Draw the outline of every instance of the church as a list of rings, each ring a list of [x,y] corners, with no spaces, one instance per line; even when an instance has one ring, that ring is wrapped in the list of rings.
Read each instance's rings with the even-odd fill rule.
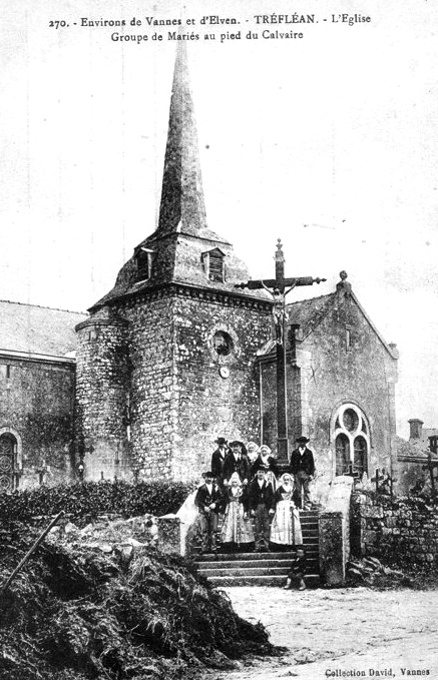
[[[67,341],[46,360],[57,367],[46,379],[59,385],[51,394],[52,406],[62,393],[61,414],[66,427],[57,429],[58,440],[48,426],[35,444],[25,434],[30,422],[20,411],[29,412],[21,383],[6,387],[13,360],[0,357],[4,387],[1,397],[0,428],[0,466],[8,462],[12,488],[23,488],[43,482],[78,479],[79,469],[85,480],[132,479],[139,474],[149,479],[197,480],[208,467],[217,436],[264,443],[277,450],[275,302],[269,289],[241,285],[252,280],[245,264],[235,254],[231,243],[209,229],[202,185],[196,126],[184,45],[179,43],[173,79],[158,221],[117,275],[114,287],[90,308],[88,316],[65,313],[63,320]],[[335,291],[287,305],[285,334],[287,426],[290,451],[298,435],[308,436],[316,457],[318,495],[323,498],[333,477],[349,472],[360,476],[383,467],[390,471],[395,457],[395,390],[398,354],[395,345],[386,343],[357,299],[346,273],[342,271]],[[14,396],[14,389],[21,389],[21,398]]]
[[[203,192],[195,118],[184,46],[179,46],[173,80],[158,223],[152,234],[134,248],[133,255],[118,274],[114,288],[91,307],[89,318],[77,325],[77,444],[88,478],[132,477],[132,469],[141,469],[146,477],[181,480],[198,479],[201,472],[207,469],[217,436],[265,443],[277,450],[275,356],[273,333],[273,298],[266,289],[241,286],[251,278],[244,263],[236,257],[231,243],[209,229]],[[334,476],[350,471],[372,473],[376,467],[391,469],[395,434],[395,385],[397,378],[397,349],[386,343],[356,298],[344,271],[335,292],[287,305],[286,355],[289,450],[298,435],[308,435],[317,460],[319,487],[326,488]]]

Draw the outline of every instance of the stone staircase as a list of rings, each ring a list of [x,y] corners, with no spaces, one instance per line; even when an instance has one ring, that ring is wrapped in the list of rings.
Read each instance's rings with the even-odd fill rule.
[[[220,587],[251,585],[279,586],[285,583],[287,574],[293,557],[293,552],[282,552],[258,553],[253,552],[239,553],[224,553],[201,555],[196,555],[195,562],[199,573],[204,576],[214,585]],[[305,581],[308,587],[316,587],[320,584],[319,565],[319,534],[318,511],[300,511],[300,518],[306,555],[306,572]]]

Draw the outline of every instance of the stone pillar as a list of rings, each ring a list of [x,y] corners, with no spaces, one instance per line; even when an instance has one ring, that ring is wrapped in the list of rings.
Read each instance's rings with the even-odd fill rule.
[[[345,524],[345,520],[341,512],[323,512],[319,518],[320,544],[320,572],[324,583],[331,586],[342,585],[345,580],[345,548],[344,544]]]
[[[333,480],[329,494],[325,512],[320,515],[320,565],[321,575],[326,585],[340,585],[345,582],[346,564],[350,555],[350,507],[353,484],[353,478],[346,476],[339,476]]]

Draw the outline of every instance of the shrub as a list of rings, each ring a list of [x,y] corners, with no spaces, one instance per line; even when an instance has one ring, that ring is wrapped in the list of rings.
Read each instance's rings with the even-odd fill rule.
[[[29,522],[41,516],[54,515],[62,511],[74,522],[81,525],[102,515],[119,515],[126,518],[148,513],[159,516],[177,511],[193,488],[190,484],[179,482],[140,482],[136,484],[120,481],[81,482],[69,486],[64,484],[51,487],[43,486],[33,490],[26,490],[9,495],[0,494],[0,522],[17,521]]]

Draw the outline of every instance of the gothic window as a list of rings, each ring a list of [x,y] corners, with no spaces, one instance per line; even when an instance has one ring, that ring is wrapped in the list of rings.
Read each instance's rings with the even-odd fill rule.
[[[350,457],[350,443],[348,437],[344,433],[340,433],[336,438],[336,475],[339,476],[344,474],[349,469]]]
[[[344,404],[339,408],[334,420],[334,431],[332,434],[335,447],[336,457],[336,463],[335,472],[336,476],[345,474],[349,472],[351,465],[353,472],[358,474],[360,479],[364,472],[368,472],[368,458],[370,445],[369,436],[369,430],[365,415],[356,405],[350,404]]]
[[[143,281],[149,279],[151,276],[152,271],[152,267],[153,251],[144,247],[140,247],[135,253],[136,263],[137,267],[136,280],[139,281]]]
[[[0,436],[0,492],[11,492],[16,486],[16,457],[17,443],[15,437],[9,433],[5,433]]]
[[[204,270],[210,281],[224,282],[225,278],[224,253],[218,248],[213,249],[213,250],[202,253],[202,262]]]

